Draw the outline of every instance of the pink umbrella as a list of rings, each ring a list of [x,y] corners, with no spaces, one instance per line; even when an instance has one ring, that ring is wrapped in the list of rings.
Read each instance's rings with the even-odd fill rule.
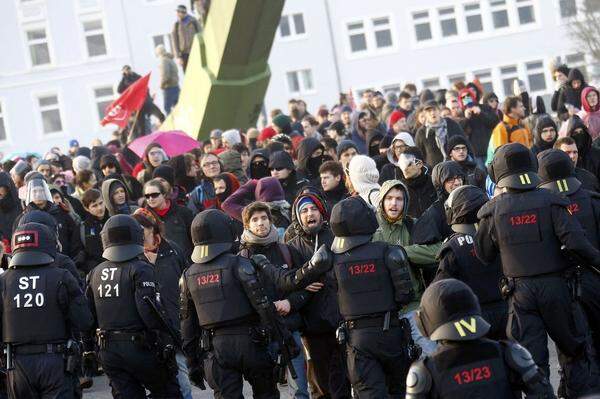
[[[199,142],[182,131],[170,131],[164,132],[158,131],[149,135],[143,136],[130,143],[128,147],[139,156],[143,158],[144,151],[147,146],[152,143],[157,143],[161,145],[169,157],[172,157],[186,153],[195,148],[199,148]]]

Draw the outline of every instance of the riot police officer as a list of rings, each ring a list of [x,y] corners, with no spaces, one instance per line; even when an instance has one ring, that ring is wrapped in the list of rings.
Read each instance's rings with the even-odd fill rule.
[[[507,304],[503,299],[499,288],[499,284],[502,277],[502,267],[499,256],[489,265],[483,264],[475,255],[473,238],[476,234],[477,212],[488,200],[487,195],[478,187],[468,185],[458,187],[449,196],[445,203],[445,211],[447,219],[455,233],[444,242],[438,256],[439,260],[439,266],[436,276],[435,281],[447,278],[455,278],[464,282],[473,290],[479,301],[484,319],[489,323],[491,327],[487,335],[491,339],[504,339],[508,313]]]
[[[9,269],[0,276],[0,292],[2,296],[2,327],[3,341],[6,346],[8,378],[8,390],[10,398],[43,398],[50,397],[73,398],[73,389],[67,374],[75,371],[69,364],[65,365],[71,345],[69,341],[73,330],[88,331],[93,327],[93,318],[81,289],[73,276],[66,270],[49,266],[54,262],[56,255],[56,235],[45,226],[37,223],[26,223],[16,228],[12,238],[13,255],[10,261]]]
[[[97,334],[98,356],[116,397],[131,398],[145,398],[147,388],[153,397],[182,398],[176,378],[177,368],[175,360],[175,352],[167,337],[166,326],[160,322],[165,313],[155,311],[159,306],[153,268],[143,256],[143,230],[139,223],[129,215],[115,215],[108,219],[101,232],[101,236],[104,249],[103,257],[107,260],[94,268],[88,275],[86,293],[95,316],[98,329]],[[87,351],[91,350],[88,340]]]
[[[555,149],[551,149],[541,152],[538,156],[539,167],[538,174],[541,179],[540,187],[566,196],[570,202],[568,209],[579,222],[591,244],[596,248],[600,249],[600,194],[584,189],[581,182],[575,176],[575,168],[569,157],[565,152]],[[600,295],[600,277],[598,269],[591,269],[587,267],[576,268],[575,282],[577,286],[575,291],[579,293],[578,299],[586,315],[592,333],[592,337],[596,351],[600,348]]]
[[[600,252],[591,245],[580,226],[567,210],[569,203],[567,199],[547,190],[535,188],[541,182],[537,174],[537,160],[526,147],[518,143],[511,143],[498,148],[489,169],[491,179],[505,192],[495,197],[480,209],[478,216],[481,220],[476,236],[475,247],[477,255],[483,262],[490,263],[500,254],[506,282],[502,290],[510,296],[509,304],[510,314],[506,335],[520,343],[531,352],[533,358],[548,377],[549,371],[547,341],[547,333],[556,344],[559,351],[559,360],[564,371],[568,396],[575,397],[597,391],[598,373],[593,356],[589,353],[590,341],[586,336],[587,327],[580,307],[573,299],[565,272],[570,267],[561,254],[561,245],[577,254],[591,265],[600,265]]]
[[[449,278],[434,282],[424,292],[417,315],[417,325],[422,334],[438,342],[438,348],[432,355],[413,363],[407,377],[407,399],[460,398],[521,399],[521,389],[530,397],[541,399],[555,397],[547,378],[536,365],[528,351],[517,343],[508,341],[495,341],[484,338],[490,327],[482,317],[478,299],[470,288],[461,281]]]
[[[297,357],[298,351],[289,332],[285,334],[275,319],[274,304],[268,300],[251,261],[235,254],[238,250],[234,248],[235,232],[232,219],[221,211],[212,209],[201,212],[193,220],[191,232],[195,248],[192,254],[193,264],[185,270],[181,280],[181,322],[184,353],[187,357],[191,381],[198,386],[204,388],[203,377],[207,380],[216,398],[236,398],[242,396],[243,378],[247,380],[252,387],[254,398],[279,398],[274,369],[275,364],[268,351],[268,344],[271,334]]]

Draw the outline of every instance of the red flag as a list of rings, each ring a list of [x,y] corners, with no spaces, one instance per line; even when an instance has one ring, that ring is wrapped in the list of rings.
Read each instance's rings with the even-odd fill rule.
[[[122,128],[126,126],[132,112],[139,110],[142,106],[147,96],[150,73],[136,81],[123,92],[119,98],[106,107],[104,119],[99,123],[103,126],[109,123],[112,123]]]

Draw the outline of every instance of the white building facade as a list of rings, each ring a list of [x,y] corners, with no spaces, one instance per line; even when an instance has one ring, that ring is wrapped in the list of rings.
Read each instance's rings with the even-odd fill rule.
[[[518,77],[524,81],[533,95],[550,95],[554,86],[548,64],[557,57],[568,64],[590,70],[585,54],[569,39],[567,24],[581,0],[287,0],[270,57],[272,76],[265,100],[265,109],[280,108],[286,111],[289,98],[303,98],[312,112],[321,104],[333,105],[338,102],[338,93],[352,91],[355,97],[368,88],[386,91],[398,91],[407,82],[432,89],[449,86],[451,82],[478,77],[487,90],[493,89],[501,98],[511,90],[513,79]],[[44,152],[54,145],[65,149],[69,140],[76,138],[83,145],[88,145],[93,138],[108,140],[114,127],[102,128],[99,123],[106,105],[115,98],[122,66],[128,64],[141,75],[151,71],[156,75],[157,62],[153,50],[158,43],[171,49],[170,35],[175,19],[175,6],[187,0],[1,0],[0,4],[2,51],[0,59],[0,151],[5,155],[18,151]],[[162,109],[162,100],[156,77],[149,83],[156,102]]]
[[[157,62],[153,50],[158,43],[170,48],[170,33],[176,18],[175,7],[183,1],[171,0],[2,0],[0,4],[0,36],[3,42],[0,63],[0,150],[5,156],[13,152],[30,151],[45,152],[55,145],[65,150],[72,138],[87,146],[95,137],[105,141],[111,137],[114,126],[101,127],[99,123],[105,108],[115,97],[122,66],[128,64],[141,75],[153,71],[157,75]],[[158,94],[156,101],[163,108],[156,77],[151,79],[151,93]]]
[[[468,81],[478,77],[488,91],[492,90],[501,98],[512,92],[512,84],[515,77],[523,80],[531,93],[548,99],[554,89],[549,63],[557,58],[572,67],[580,67],[585,75],[590,68],[583,51],[570,40],[567,25],[570,18],[574,17],[583,0],[321,0],[317,1],[287,0],[270,59],[272,76],[265,102],[267,109],[276,108],[287,110],[287,99],[303,98],[312,112],[322,104],[332,105],[338,102],[338,93],[352,91],[355,98],[368,88],[384,92],[397,91],[407,82],[415,83],[418,88],[447,88],[455,81]]]

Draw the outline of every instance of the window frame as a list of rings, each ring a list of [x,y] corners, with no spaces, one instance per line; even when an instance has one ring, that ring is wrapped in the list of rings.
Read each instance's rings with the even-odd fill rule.
[[[457,37],[460,35],[459,24],[457,12],[456,7],[452,5],[448,6],[439,7],[436,9],[436,13],[438,22],[438,26],[440,34],[440,40],[445,40]],[[455,33],[451,35],[444,35],[443,30],[443,22],[447,21],[453,21],[454,25]],[[442,11],[449,11],[447,10],[452,10],[446,14],[442,14]]]
[[[276,34],[277,40],[286,41],[292,41],[306,38],[308,34],[307,31],[308,31],[304,11],[294,11],[284,14],[282,14],[279,22],[277,26],[277,32]],[[290,30],[290,34],[284,37],[281,33],[280,25],[283,18],[287,19]],[[294,16],[298,14],[302,16],[304,31],[304,33],[297,33],[296,20],[295,22]]]
[[[523,63],[524,65],[528,91],[531,93],[544,93],[548,92],[550,85],[548,84],[546,70],[546,63],[544,59],[539,59],[528,61]],[[531,86],[531,76],[541,74],[543,78],[544,85],[544,89],[540,90],[534,90]],[[540,63],[541,61],[541,65],[530,68],[531,64]]]
[[[160,34],[152,34],[149,36],[151,45],[150,53],[152,57],[155,57],[155,50],[158,45],[154,43],[154,38],[158,37],[162,37],[164,42],[164,38],[167,37],[168,39],[168,44],[169,45],[165,46],[166,50],[174,56],[175,56],[174,50],[173,47],[173,39],[171,33],[166,33],[162,34],[158,33]]]
[[[5,134],[5,138],[3,140],[0,136],[0,145],[5,144],[10,144],[11,142],[10,138],[9,125],[7,122],[9,118],[8,115],[6,105],[7,103],[5,99],[6,98],[0,97],[0,119],[1,121],[0,125],[2,125],[4,129]]]
[[[412,26],[412,36],[415,43],[420,44],[431,43],[431,41],[436,40],[434,33],[434,24],[432,20],[431,10],[428,9],[424,10],[420,9],[419,11],[410,11]],[[429,33],[430,37],[426,39],[419,40],[416,27],[419,25],[425,25],[426,23],[429,27]],[[416,17],[416,14],[427,14],[422,16]]]
[[[66,122],[64,109],[63,108],[64,104],[63,99],[62,92],[58,89],[33,92],[32,93],[34,104],[34,108],[37,113],[36,122],[38,126],[39,137],[43,139],[48,137],[53,138],[64,136],[68,129]],[[45,133],[42,112],[48,109],[41,109],[47,106],[40,106],[39,101],[41,97],[49,97],[54,95],[57,99],[56,109],[58,110],[62,129],[61,131],[50,132]]]
[[[41,23],[29,23],[21,25],[21,31],[23,36],[24,52],[27,64],[30,69],[34,69],[38,70],[51,68],[55,66],[54,61],[55,58],[53,49],[52,42],[47,23],[43,22]],[[30,46],[31,44],[28,37],[28,32],[40,29],[44,29],[46,36],[46,45],[48,49],[49,58],[49,62],[44,64],[36,65],[33,62]],[[32,44],[38,44],[37,42]]]
[[[83,47],[83,51],[85,55],[85,60],[96,60],[110,57],[110,49],[108,36],[106,26],[105,19],[103,15],[95,14],[91,14],[80,18],[80,24],[82,36]],[[89,35],[98,35],[97,30],[99,29],[93,30],[91,34],[85,31],[85,23],[90,22],[94,22],[99,21],[102,25],[101,31],[104,41],[105,50],[105,54],[97,55],[90,55],[87,40]]]
[[[342,37],[344,37],[344,46],[346,53],[347,59],[356,59],[374,56],[395,53],[398,49],[398,40],[396,34],[396,26],[394,14],[381,14],[369,15],[364,16],[361,18],[353,18],[341,21]],[[363,23],[362,33],[365,37],[366,49],[354,52],[352,51],[351,46],[350,35],[352,31],[348,29],[348,25]],[[376,31],[390,30],[391,45],[384,47],[377,47]],[[373,21],[386,18],[389,23],[383,29],[375,25]],[[360,31],[357,29],[355,35]]]
[[[308,95],[315,94],[317,91],[315,87],[315,79],[313,71],[313,68],[307,67],[300,68],[288,71],[285,71],[285,86],[289,95]],[[296,78],[298,82],[298,91],[293,91],[290,86],[288,76],[292,73],[296,75]],[[303,73],[307,71],[310,73],[312,88],[307,88],[305,85],[305,81]]]
[[[90,87],[92,107],[94,111],[95,118],[97,119],[98,123],[103,119],[99,114],[98,106],[100,102],[110,101],[111,102],[115,100],[118,95],[115,84],[111,82],[107,82],[104,84],[95,84]],[[96,95],[96,90],[101,89],[105,89],[109,87],[112,89],[113,94],[110,100],[104,96],[100,97],[100,100]]]

